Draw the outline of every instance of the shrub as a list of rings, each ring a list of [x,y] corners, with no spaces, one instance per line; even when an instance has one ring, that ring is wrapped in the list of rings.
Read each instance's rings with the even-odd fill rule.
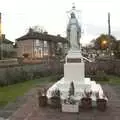
[[[21,80],[26,81],[24,80],[28,80],[28,76],[27,72],[22,69],[24,68],[21,68],[20,73],[21,71],[20,76]]]
[[[29,79],[28,73],[21,68],[20,70],[16,69],[15,69],[11,71],[11,69],[7,68],[5,71],[5,76],[4,80],[0,80],[0,86],[3,86],[12,84],[16,84],[16,83],[25,81]]]
[[[6,84],[5,80],[1,79],[0,82],[0,87],[4,87],[6,85],[5,82]]]
[[[7,68],[5,72],[5,78],[4,85],[8,85],[13,83],[12,80],[12,76],[11,72],[9,68]]]

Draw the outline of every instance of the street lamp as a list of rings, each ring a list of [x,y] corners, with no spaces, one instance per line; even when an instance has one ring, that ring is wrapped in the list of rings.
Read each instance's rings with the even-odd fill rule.
[[[101,45],[101,47],[105,49],[106,48],[107,48],[108,41],[106,40],[102,40]]]
[[[106,45],[107,43],[106,39],[105,41],[104,39],[102,42],[103,45]]]

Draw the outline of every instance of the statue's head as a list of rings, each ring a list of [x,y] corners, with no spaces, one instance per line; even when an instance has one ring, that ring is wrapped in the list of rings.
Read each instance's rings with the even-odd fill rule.
[[[75,14],[72,12],[71,14],[71,18],[76,18]]]

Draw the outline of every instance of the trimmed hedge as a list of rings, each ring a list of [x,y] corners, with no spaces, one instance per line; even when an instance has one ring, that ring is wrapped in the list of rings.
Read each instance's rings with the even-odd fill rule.
[[[52,76],[53,75],[57,75],[58,80],[59,79],[63,76],[61,76],[61,71],[56,72],[58,73],[54,72],[54,70],[48,70],[50,69],[42,71],[39,71],[35,70],[37,71],[32,71],[32,70],[29,72],[25,71],[22,67],[19,69],[15,68],[15,69],[11,71],[10,67],[9,69],[8,67],[5,71],[4,77],[5,76],[3,79],[1,76],[0,81],[0,86],[3,87],[1,86],[6,86],[11,84],[15,84],[21,82],[22,82],[33,79],[38,79],[42,77]],[[56,82],[56,79],[55,80]]]

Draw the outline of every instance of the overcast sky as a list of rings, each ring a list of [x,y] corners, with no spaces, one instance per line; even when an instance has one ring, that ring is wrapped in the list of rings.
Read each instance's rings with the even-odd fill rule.
[[[110,12],[111,14],[111,26],[113,35],[118,39],[120,39],[120,7],[119,0],[0,0],[0,10],[2,13],[2,29],[3,33],[5,33],[7,38],[13,41],[17,38],[25,34],[30,26],[33,26],[38,25],[47,30],[49,34],[54,34],[52,35],[61,34],[61,36],[66,36],[66,28],[68,20],[68,15],[67,17],[66,11],[70,10],[72,6],[72,3],[75,3],[76,9],[81,10],[80,19],[80,23],[81,21],[83,34],[82,35],[81,41],[83,44],[87,43],[92,39],[102,33],[107,33],[107,13]]]

